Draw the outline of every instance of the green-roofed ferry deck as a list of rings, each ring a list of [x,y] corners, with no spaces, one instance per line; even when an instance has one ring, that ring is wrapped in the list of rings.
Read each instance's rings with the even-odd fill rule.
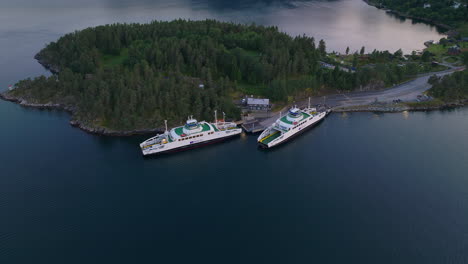
[[[216,117],[216,110],[215,113],[215,123],[211,123],[203,121],[199,122],[191,116],[186,121],[185,125],[173,128],[168,131],[166,119],[165,121],[165,132],[157,135],[144,141],[140,145],[143,155],[151,155],[161,153],[175,152],[181,150],[190,149],[212,143],[218,142],[230,137],[241,134],[242,129],[237,127],[237,124],[233,122],[226,122],[223,115],[223,120],[218,120]]]
[[[201,123],[203,124],[197,124],[202,127],[202,130],[201,130],[197,133],[204,132],[212,130],[211,126],[210,125],[206,123]],[[180,136],[183,134],[184,134],[184,126],[180,127],[178,127],[174,129],[175,133]]]
[[[284,116],[280,119],[282,123],[283,122],[287,124],[293,124],[293,122],[289,121],[287,117],[289,116],[287,115],[285,116]],[[302,112],[301,114],[303,115],[303,118],[298,121],[303,120],[307,118],[311,116],[310,115],[306,113]]]

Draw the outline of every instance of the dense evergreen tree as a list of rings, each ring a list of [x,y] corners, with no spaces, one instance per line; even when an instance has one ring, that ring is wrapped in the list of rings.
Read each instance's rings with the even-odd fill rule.
[[[429,91],[430,95],[443,100],[451,102],[451,101],[466,100],[468,99],[468,69],[460,72],[456,72],[450,75],[447,75],[441,78],[435,77],[436,76],[431,77],[429,81],[433,86]]]
[[[326,54],[326,45],[324,40],[323,39],[319,41],[319,51],[322,56],[325,56]]]
[[[461,57],[462,58],[462,62],[468,67],[468,51],[466,52],[464,52]]]
[[[468,100],[468,70],[465,69],[464,71],[454,73],[440,78],[434,75],[429,79],[429,83],[433,85],[429,92],[433,96],[441,99],[447,101],[462,100]],[[465,52],[462,56],[464,64],[468,67],[468,52]]]

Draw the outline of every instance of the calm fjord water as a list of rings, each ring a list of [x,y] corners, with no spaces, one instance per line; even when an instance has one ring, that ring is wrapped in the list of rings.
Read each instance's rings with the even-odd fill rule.
[[[0,263],[377,263],[468,263],[468,108],[426,113],[375,114],[371,113],[333,114],[314,129],[286,145],[272,151],[257,150],[254,136],[244,136],[222,144],[168,156],[146,159],[141,157],[137,144],[145,137],[113,138],[89,135],[68,125],[68,113],[27,109],[0,100]],[[341,51],[348,45],[356,49],[364,44],[368,47],[393,50],[401,46],[408,50],[420,48],[422,41],[440,37],[435,30],[425,25],[399,21],[356,0],[298,2],[294,6],[275,3],[252,4],[244,0],[238,5],[209,0],[165,2],[160,1],[100,0],[90,1],[16,0],[0,4],[0,84],[3,88],[19,79],[46,73],[31,57],[46,43],[67,32],[93,25],[121,21],[144,21],[182,17],[198,19],[208,17],[236,21],[278,25],[291,34],[307,33],[328,40],[328,46]]]

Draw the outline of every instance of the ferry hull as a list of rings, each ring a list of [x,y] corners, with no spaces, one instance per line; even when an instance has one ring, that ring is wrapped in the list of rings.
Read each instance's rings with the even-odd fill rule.
[[[259,146],[266,149],[275,147],[284,143],[300,135],[306,131],[312,128],[322,121],[330,112],[330,109],[319,113],[315,112],[315,108],[305,108],[302,113],[307,119],[300,119],[297,121],[293,122],[287,119],[290,115],[281,117],[271,126],[264,131],[259,137],[257,141]],[[275,136],[275,130],[281,133],[279,136]],[[300,110],[296,108],[290,111],[295,111],[296,114]],[[296,123],[300,123],[297,126]],[[273,136],[273,139],[270,138]]]
[[[297,132],[289,137],[278,143],[272,146],[269,146],[260,142],[258,142],[259,147],[263,148],[264,149],[270,149],[283,144],[290,141],[295,138],[301,135],[305,132],[311,129],[316,126],[324,120],[324,118],[323,118],[321,119],[320,119],[316,122],[311,124],[303,129]]]
[[[241,132],[237,133],[234,133],[234,134],[223,137],[205,141],[193,144],[183,146],[176,148],[170,149],[163,151],[145,154],[142,155],[146,157],[152,156],[156,156],[163,155],[180,152],[198,148],[226,141],[235,137],[236,136],[240,135]]]

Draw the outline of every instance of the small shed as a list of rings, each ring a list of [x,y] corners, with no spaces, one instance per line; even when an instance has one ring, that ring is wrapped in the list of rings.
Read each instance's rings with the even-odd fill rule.
[[[247,98],[246,103],[247,108],[251,110],[269,110],[271,109],[270,100],[266,98]]]

